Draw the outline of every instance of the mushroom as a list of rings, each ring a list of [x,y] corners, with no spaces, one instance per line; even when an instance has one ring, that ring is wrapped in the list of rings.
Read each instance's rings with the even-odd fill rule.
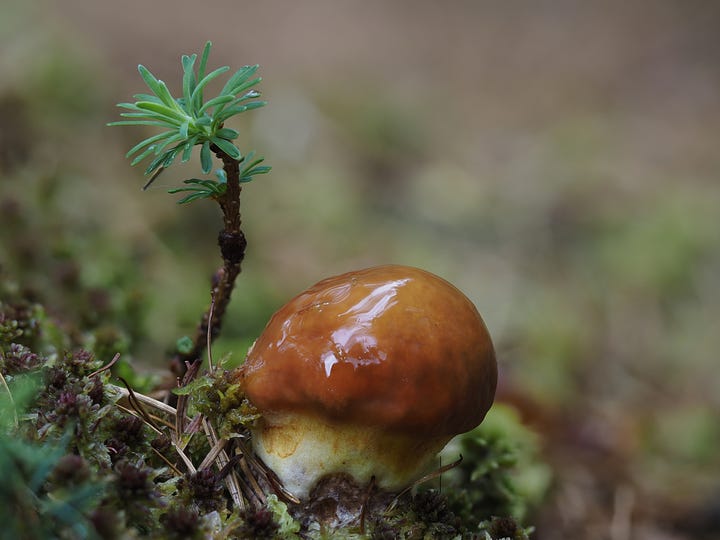
[[[373,477],[377,487],[387,490],[400,490],[418,477],[453,436],[470,430],[481,423],[493,401],[497,380],[497,368],[493,346],[486,326],[472,302],[452,284],[426,271],[406,266],[390,265],[355,271],[325,279],[298,295],[275,313],[250,350],[241,372],[247,397],[263,415],[253,429],[253,451],[272,469],[290,492],[303,499],[320,478],[340,473],[351,476],[358,483],[368,483]]]

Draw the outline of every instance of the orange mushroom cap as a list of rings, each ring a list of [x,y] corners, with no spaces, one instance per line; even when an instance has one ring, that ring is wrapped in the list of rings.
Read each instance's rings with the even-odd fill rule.
[[[404,433],[415,433],[427,437],[450,436],[470,430],[482,421],[493,401],[497,380],[497,369],[493,346],[485,324],[472,302],[454,286],[431,273],[412,267],[389,265],[351,272],[323,280],[300,294],[276,312],[249,353],[244,369],[246,395],[261,411],[310,413],[338,422],[370,425]]]
[[[490,335],[473,303],[455,287],[433,274],[415,268],[393,265],[351,272],[323,280],[291,300],[274,315],[249,352],[244,366],[239,371],[247,396],[263,415],[253,430],[253,446],[257,455],[275,472],[288,489],[304,498],[320,478],[340,472],[362,483],[374,478],[379,488],[400,489],[417,476],[452,436],[472,429],[481,422],[493,402],[497,381],[497,367]]]

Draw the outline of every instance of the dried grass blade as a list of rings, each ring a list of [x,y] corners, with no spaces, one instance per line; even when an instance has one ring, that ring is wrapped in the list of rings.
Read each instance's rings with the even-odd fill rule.
[[[176,451],[182,460],[185,464],[188,470],[192,474],[196,474],[197,470],[192,462],[189,457],[185,454],[183,450],[177,443],[177,441],[173,440],[173,445]]]
[[[185,428],[185,433],[193,434],[199,432],[203,417],[201,413],[195,416]]]
[[[459,465],[463,460],[462,454],[459,459],[447,465],[443,466],[413,482],[413,483],[398,494],[390,503],[385,510],[385,513],[392,511],[401,497],[419,485],[433,479],[438,477]]]
[[[241,490],[238,479],[232,469],[226,478],[226,485],[233,501],[240,511],[244,511],[246,504],[241,494]],[[213,427],[207,419],[203,417],[202,422],[207,437],[213,447],[218,443],[218,437]],[[219,470],[223,470],[228,464],[230,460],[225,450],[221,450],[216,457],[216,461]]]
[[[246,458],[254,470],[258,471],[272,487],[276,494],[287,502],[298,504],[301,502],[296,496],[287,490],[274,472],[270,469],[248,449],[245,443],[241,440],[237,440],[240,448]]]
[[[128,391],[128,400],[131,406],[141,417],[146,423],[152,427],[157,431],[160,432],[159,427],[155,423],[150,416],[144,409],[129,384],[122,378],[118,378],[126,387]]]
[[[253,495],[260,501],[261,505],[266,505],[266,497],[264,492],[258,483],[249,466],[248,461],[245,455],[243,455],[240,460],[239,464],[242,471],[249,482],[251,487],[253,491]]]
[[[184,474],[171,462],[160,452],[155,448],[151,448],[151,450],[170,467],[177,476],[181,476]]]
[[[228,442],[228,439],[219,439],[206,456],[198,467],[198,470],[202,470],[210,466],[216,459],[219,453],[223,451]]]
[[[111,368],[120,358],[120,354],[119,352],[115,354],[113,358],[109,363],[95,371],[89,375],[88,374],[88,378],[91,378]]]
[[[143,422],[158,435],[162,434],[162,432],[154,426],[146,421],[145,418],[132,408],[128,408],[122,405],[118,404],[116,406],[121,410],[126,413],[130,415],[134,416],[138,418]]]
[[[161,401],[159,401],[153,398],[140,393],[133,392],[135,397],[138,401],[170,415],[176,415],[176,409],[173,407]],[[124,397],[129,398],[130,391],[128,389],[113,385],[106,385],[110,388],[118,392]]]

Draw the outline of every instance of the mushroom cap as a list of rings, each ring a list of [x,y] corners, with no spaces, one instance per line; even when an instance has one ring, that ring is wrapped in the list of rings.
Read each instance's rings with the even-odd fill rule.
[[[407,266],[389,265],[350,272],[323,280],[300,294],[275,313],[249,352],[242,372],[247,397],[261,412],[304,414],[326,419],[330,422],[367,426],[427,437],[449,437],[469,430],[480,424],[493,401],[497,382],[497,369],[494,350],[487,328],[473,303],[452,284],[428,272]]]

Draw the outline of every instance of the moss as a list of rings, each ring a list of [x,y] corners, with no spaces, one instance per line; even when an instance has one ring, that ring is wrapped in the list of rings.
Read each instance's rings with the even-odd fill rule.
[[[190,540],[203,538],[200,517],[197,509],[178,506],[174,506],[165,513],[161,515],[160,521],[164,528],[169,539],[174,540]]]
[[[503,540],[507,539],[514,540],[528,540],[533,529],[521,527],[516,520],[511,517],[493,517],[479,525],[479,532],[484,535],[487,540]]]
[[[479,427],[454,439],[442,453],[443,461],[448,463],[462,455],[462,462],[443,476],[442,483],[450,509],[457,514],[463,523],[473,527],[478,521],[487,519],[491,516],[507,516],[523,520],[528,508],[539,501],[548,488],[550,480],[550,471],[540,458],[539,442],[537,436],[521,424],[515,411],[507,406],[496,404]]]
[[[223,370],[221,365],[215,372],[198,378],[185,387],[174,392],[179,395],[191,395],[194,408],[207,417],[213,419],[220,437],[228,439],[237,434],[245,433],[247,429],[259,416],[257,411],[246,398],[242,384],[232,372]]]
[[[195,473],[185,474],[180,480],[178,484],[178,492],[176,496],[179,502],[188,507],[194,507],[204,514],[226,508],[226,503],[224,487],[221,477],[211,469],[206,468]]]
[[[297,507],[280,502],[274,495],[267,496],[267,505],[249,507],[239,515],[233,512],[224,481],[226,473],[210,468],[179,475],[168,468],[168,457],[180,467],[168,433],[158,434],[139,418],[128,414],[117,406],[118,394],[108,386],[110,371],[97,372],[100,364],[92,353],[81,349],[50,356],[34,353],[29,347],[3,343],[3,375],[13,396],[23,397],[22,404],[3,401],[4,407],[23,407],[17,423],[3,423],[0,444],[15,445],[8,456],[30,456],[30,462],[12,465],[19,473],[11,493],[0,494],[0,506],[15,507],[30,478],[43,477],[31,502],[23,501],[24,519],[43,519],[46,497],[68,502],[60,518],[47,520],[37,535],[61,535],[73,523],[103,538],[121,538],[127,535],[164,538],[205,538],[211,529],[242,538],[419,538],[450,538],[477,530],[482,519],[493,525],[485,526],[491,539],[499,525],[491,520],[488,508],[508,512],[507,500],[495,498],[488,507],[488,494],[503,492],[511,482],[507,475],[512,460],[502,461],[502,441],[494,441],[491,452],[467,452],[474,472],[484,468],[495,471],[472,489],[484,491],[479,505],[476,491],[463,489],[449,491],[421,490],[416,495],[401,497],[391,513],[384,512],[388,501],[375,493],[376,503],[368,506],[364,534],[356,522],[332,531],[317,527]],[[254,411],[241,407],[245,401],[240,384],[228,373],[218,369],[215,375],[205,375],[179,393],[198,399],[194,407],[215,419],[222,430],[233,435],[254,419]],[[210,451],[204,437],[193,437],[184,452],[197,464]],[[238,406],[243,415],[237,417],[230,413]],[[50,459],[42,448],[55,449]],[[43,462],[43,473],[37,472]]]
[[[295,504],[287,504],[270,494],[265,505],[254,500],[241,512],[235,511],[225,483],[231,467],[212,466],[188,473],[174,446],[174,431],[159,421],[157,428],[129,412],[135,407],[110,383],[118,373],[137,391],[148,391],[156,380],[136,372],[130,362],[118,362],[111,371],[101,369],[115,353],[131,351],[136,330],[126,328],[117,306],[124,292],[82,288],[74,293],[89,310],[80,317],[70,309],[68,319],[50,318],[38,297],[0,275],[0,370],[8,390],[0,389],[2,413],[0,444],[4,451],[3,469],[12,468],[17,474],[9,478],[6,491],[0,491],[0,507],[18,509],[13,517],[0,513],[11,531],[20,531],[26,522],[38,525],[29,532],[37,537],[123,538],[137,536],[156,538],[205,538],[214,531],[240,538],[451,538],[460,534],[484,531],[478,523],[492,523],[491,515],[511,516],[517,509],[520,496],[514,489],[513,467],[521,461],[508,433],[487,431],[476,433],[463,442],[464,463],[457,470],[455,490],[421,490],[413,496],[402,496],[392,512],[385,512],[390,494],[374,495],[375,502],[368,506],[363,528],[358,522],[333,530],[319,526]],[[245,398],[241,380],[221,362],[215,370],[176,390],[177,397],[186,396],[190,418],[201,414],[210,419],[219,437],[229,440],[245,435],[258,414]],[[212,447],[196,426],[180,438],[184,454],[195,464],[201,463]],[[259,478],[266,496],[272,489]],[[74,279],[71,271],[62,279]],[[491,539],[495,530],[486,527]]]

